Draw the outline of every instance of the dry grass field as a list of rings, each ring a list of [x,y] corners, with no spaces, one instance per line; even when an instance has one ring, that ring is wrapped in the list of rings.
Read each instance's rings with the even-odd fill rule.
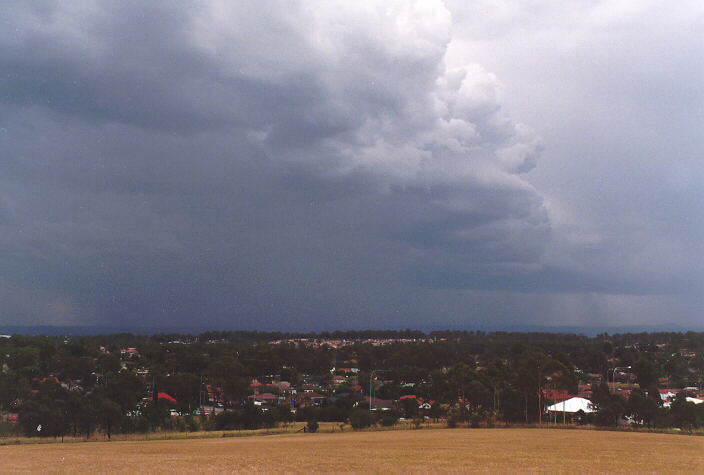
[[[424,429],[405,431],[280,435],[253,437],[186,440],[123,441],[25,445],[0,447],[1,470],[5,472],[185,472],[280,471],[310,472],[509,471],[537,472],[552,471],[704,472],[704,438],[663,434],[574,430],[523,429]]]

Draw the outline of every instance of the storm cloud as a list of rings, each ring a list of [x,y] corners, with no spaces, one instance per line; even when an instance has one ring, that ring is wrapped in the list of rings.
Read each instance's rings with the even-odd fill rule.
[[[459,61],[476,26],[460,31],[467,13],[440,2],[270,2],[210,2],[31,3],[5,6],[0,34],[0,237],[2,324],[183,325],[220,328],[311,329],[378,327],[474,327],[491,324],[538,323],[600,324],[644,306],[660,311],[687,288],[701,261],[676,263],[664,274],[643,259],[644,247],[633,247],[633,228],[621,228],[615,237],[564,218],[576,198],[556,193],[540,164],[548,150],[544,136],[506,112],[503,83],[476,60]],[[658,250],[665,236],[639,243]],[[604,210],[597,214],[600,225],[611,220]],[[653,319],[636,320],[626,314],[622,322],[643,323]],[[682,322],[693,321],[683,309]]]

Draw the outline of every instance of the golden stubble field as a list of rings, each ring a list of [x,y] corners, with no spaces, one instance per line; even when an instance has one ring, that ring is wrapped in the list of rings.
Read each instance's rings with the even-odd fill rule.
[[[573,430],[520,429],[423,429],[421,430],[320,434],[308,434],[189,440],[97,442],[8,446],[0,447],[0,459],[3,472],[152,472],[344,472],[515,471],[534,472],[555,471],[704,472],[704,438],[663,434]]]

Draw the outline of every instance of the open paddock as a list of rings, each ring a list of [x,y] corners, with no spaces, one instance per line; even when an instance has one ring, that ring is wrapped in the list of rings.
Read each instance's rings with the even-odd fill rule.
[[[256,471],[380,472],[437,471],[619,471],[704,472],[704,437],[684,436],[664,434],[576,430],[524,429],[420,429],[422,430],[281,435],[253,437],[223,437],[215,439],[129,441],[43,444],[0,447],[3,471],[20,472],[74,471],[83,472],[136,472],[191,471],[195,472]]]

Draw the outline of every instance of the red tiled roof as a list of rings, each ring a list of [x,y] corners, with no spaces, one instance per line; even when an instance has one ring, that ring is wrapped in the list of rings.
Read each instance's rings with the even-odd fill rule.
[[[544,392],[544,396],[549,399],[555,402],[560,402],[576,396],[570,395],[568,391],[566,390],[549,389]]]
[[[177,400],[168,394],[163,392],[158,392],[158,399],[161,400],[165,400],[171,402],[169,403],[177,404]],[[148,398],[151,402],[152,398],[152,397]]]

